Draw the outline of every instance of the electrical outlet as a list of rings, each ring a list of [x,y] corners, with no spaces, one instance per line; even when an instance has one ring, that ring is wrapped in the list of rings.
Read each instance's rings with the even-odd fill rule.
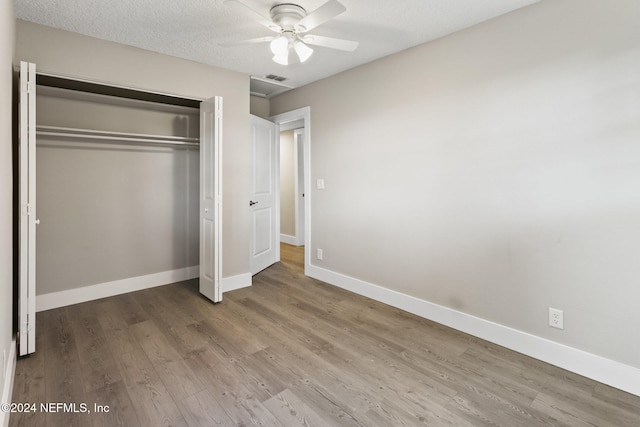
[[[316,256],[317,260],[323,260],[323,250],[319,248],[317,248],[317,252]]]
[[[562,310],[556,309],[549,307],[549,326],[552,327],[560,329],[564,329],[563,312]]]

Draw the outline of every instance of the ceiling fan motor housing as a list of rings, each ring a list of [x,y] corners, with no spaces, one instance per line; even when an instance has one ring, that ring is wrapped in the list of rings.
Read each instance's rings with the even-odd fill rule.
[[[279,4],[271,8],[270,13],[273,22],[281,27],[282,29],[291,31],[297,23],[307,15],[306,10],[298,5],[290,3],[285,3],[283,4]]]

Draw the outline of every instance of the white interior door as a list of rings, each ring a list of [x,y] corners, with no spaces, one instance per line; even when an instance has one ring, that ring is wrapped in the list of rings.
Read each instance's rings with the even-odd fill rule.
[[[277,177],[279,158],[278,146],[277,142],[279,137],[278,126],[272,122],[252,115],[251,122],[252,166],[251,189],[251,199],[249,203],[251,211],[250,268],[252,275],[257,273],[278,261],[280,257],[279,242],[280,229],[279,224],[279,189]]]
[[[19,113],[19,207],[20,211],[19,220],[20,233],[19,238],[19,291],[18,300],[19,344],[19,355],[23,356],[34,352],[36,331],[35,313],[36,293],[36,272],[35,268],[36,248],[36,225],[39,221],[36,217],[36,139],[35,129],[36,115],[35,105],[36,71],[35,64],[20,62]]]
[[[199,278],[199,292],[214,302],[219,302],[223,299],[220,287],[222,256],[221,249],[222,227],[222,217],[221,213],[222,203],[222,151],[221,147],[222,139],[222,97],[216,97],[202,102],[200,108],[200,233],[199,256],[200,271]]]

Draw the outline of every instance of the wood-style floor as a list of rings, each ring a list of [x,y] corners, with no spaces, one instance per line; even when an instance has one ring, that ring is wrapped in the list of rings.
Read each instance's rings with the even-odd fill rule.
[[[386,426],[446,425],[457,426],[526,426],[549,425],[590,426],[640,426],[640,398],[368,299],[302,276],[302,249],[283,244],[282,261],[254,277],[253,287],[225,293],[223,302],[215,306],[199,295],[194,280],[38,313],[37,326],[37,353],[17,363],[12,402],[37,403],[36,412],[11,414],[10,426],[229,426],[233,425]],[[75,403],[77,412],[85,408],[92,413],[66,412],[63,406],[52,405],[62,412],[43,413],[40,403]],[[95,412],[96,406],[108,407],[108,412]]]

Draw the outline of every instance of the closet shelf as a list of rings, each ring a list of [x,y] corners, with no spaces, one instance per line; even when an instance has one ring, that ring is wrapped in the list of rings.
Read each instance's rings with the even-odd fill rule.
[[[189,146],[199,146],[199,139],[197,138],[143,134],[93,130],[51,126],[36,126],[36,135],[55,137],[58,138],[71,138],[97,140],[101,142],[127,142],[158,145]]]

